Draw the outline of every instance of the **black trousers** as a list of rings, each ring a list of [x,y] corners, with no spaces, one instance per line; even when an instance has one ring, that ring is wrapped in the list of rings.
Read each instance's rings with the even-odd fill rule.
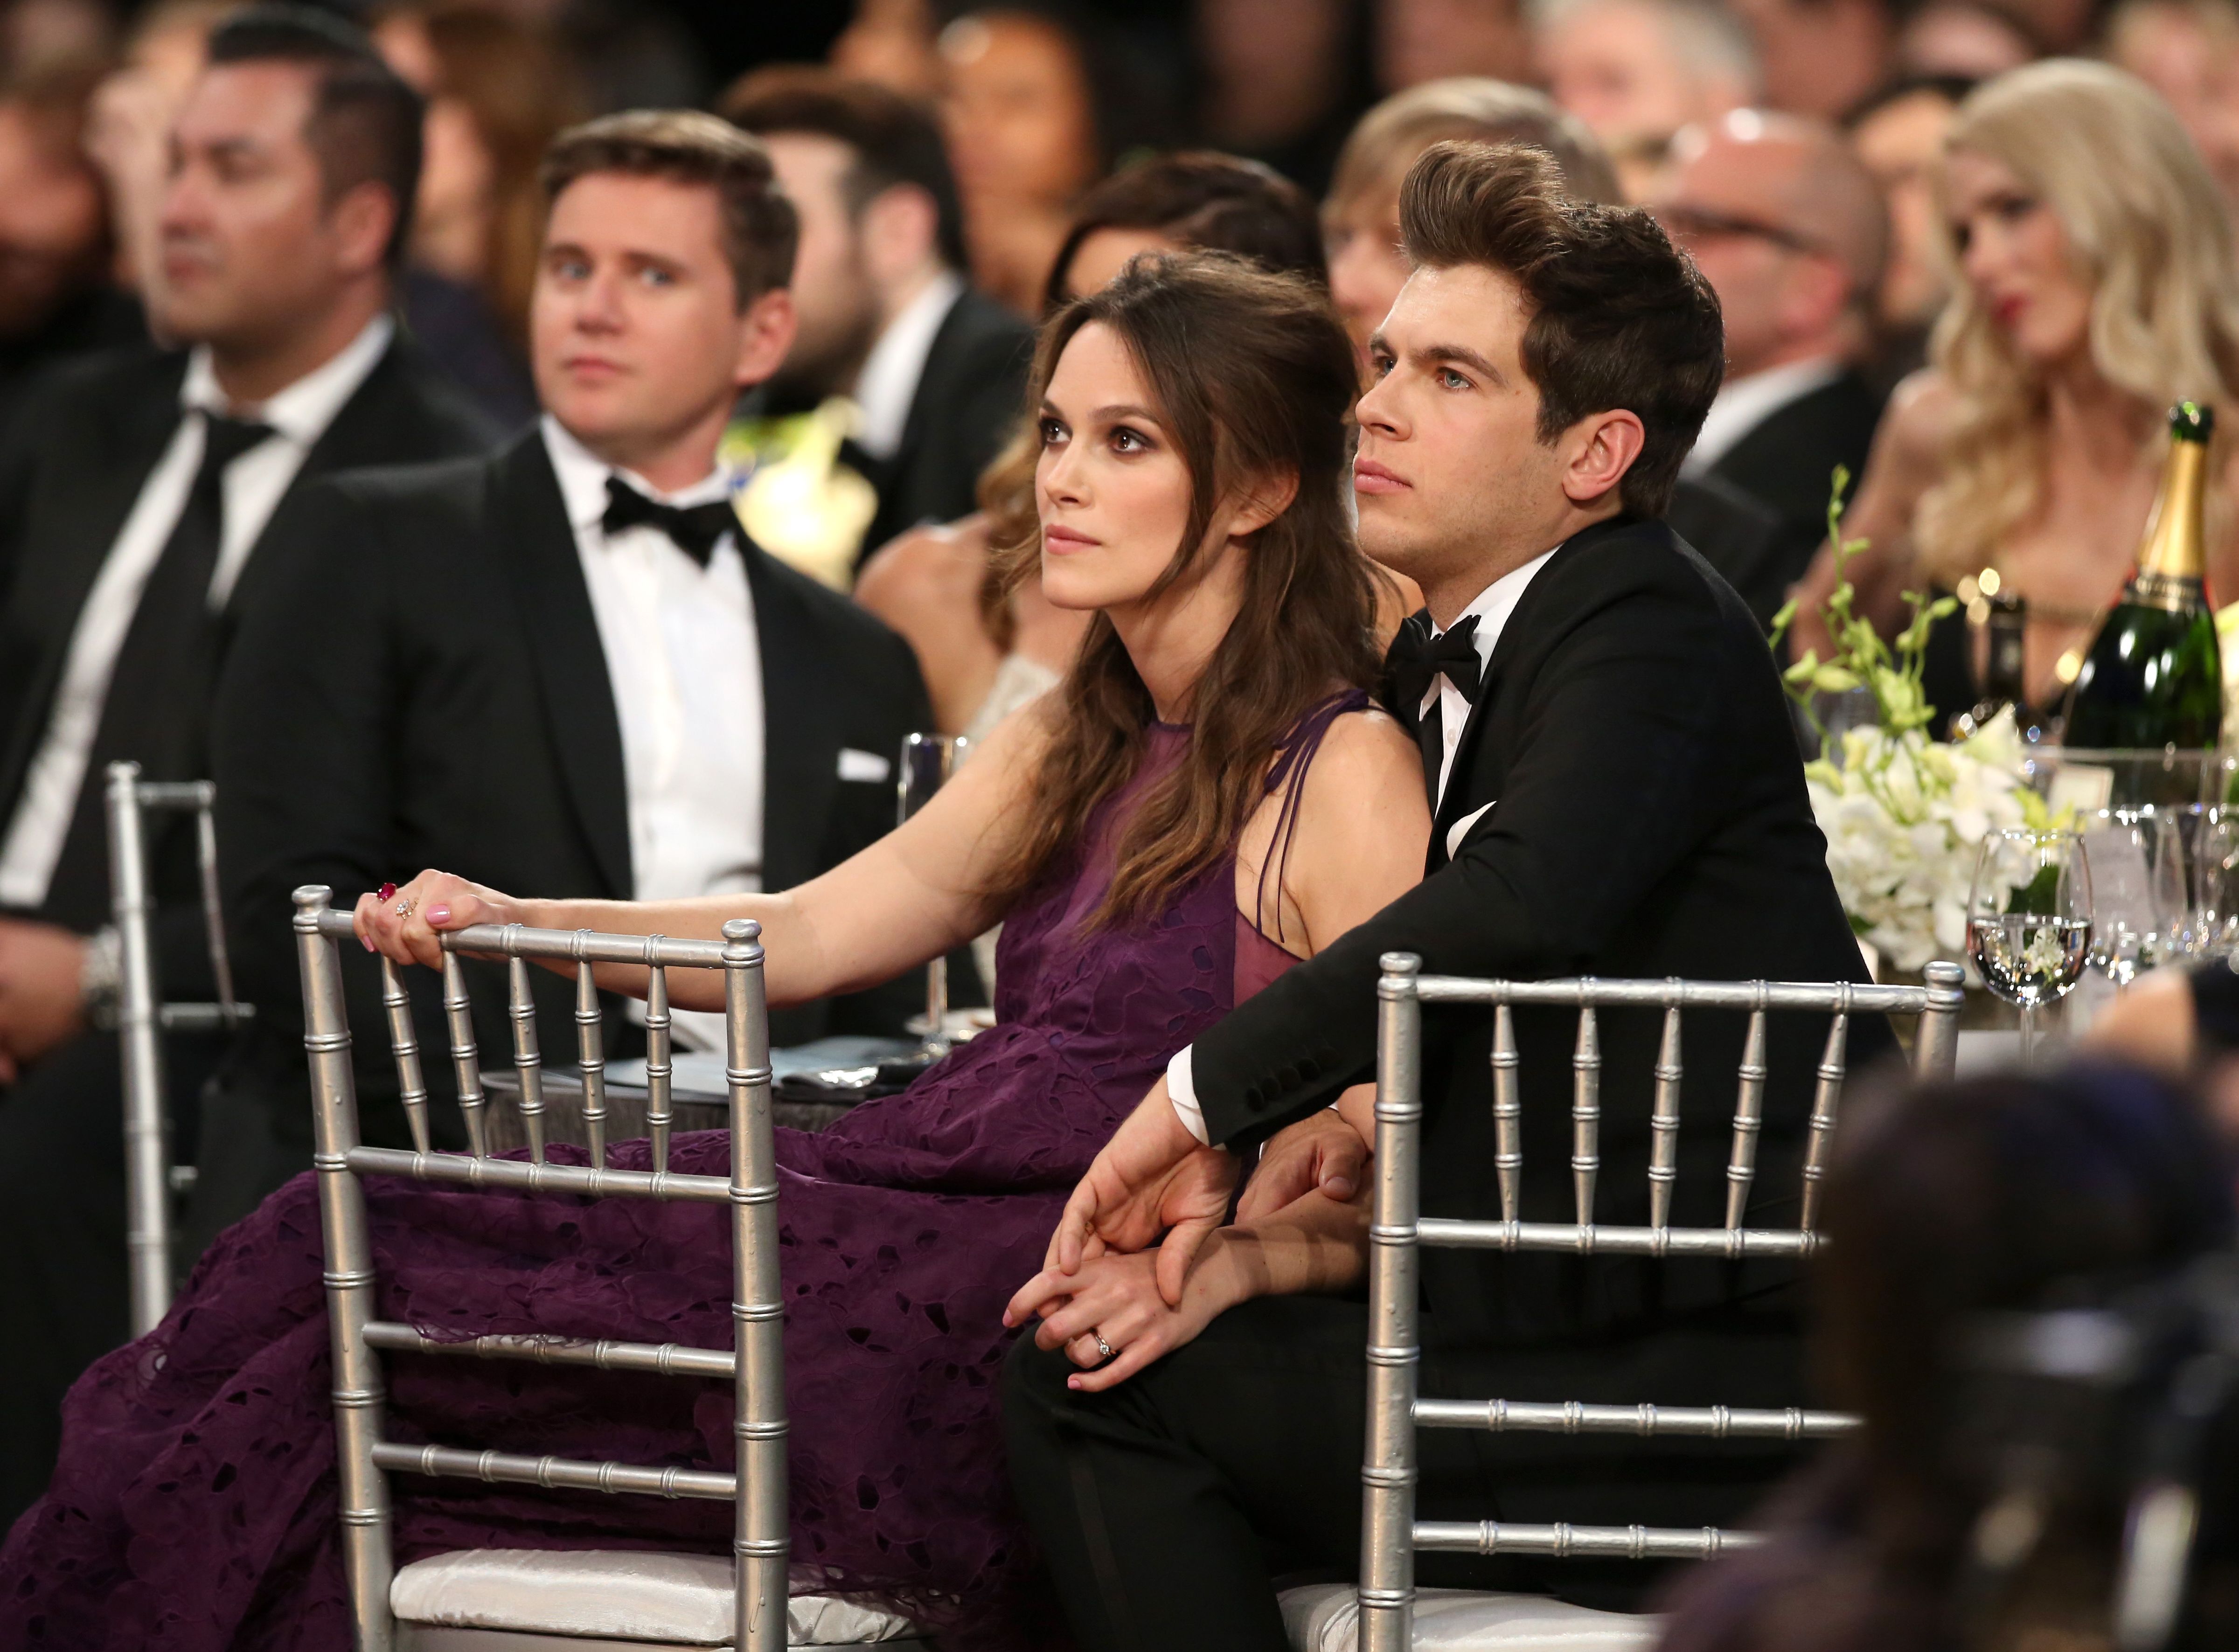
[[[1003,1416],[1013,1481],[1077,1636],[1089,1652],[1286,1652],[1276,1591],[1285,1582],[1357,1576],[1365,1408],[1365,1306],[1310,1297],[1250,1301],[1217,1320],[1194,1342],[1106,1395],[1080,1395],[1065,1385],[1075,1366],[1021,1337],[1006,1367]],[[1668,1443],[1432,1430],[1418,1431],[1418,1518],[1695,1525],[1737,1523],[1795,1456],[1787,1448],[1751,1443]],[[1419,1391],[1437,1397],[1531,1400],[1627,1398],[1672,1403],[1796,1403],[1797,1367],[1793,1335],[1706,1324],[1598,1347],[1443,1350],[1427,1324]],[[1635,1609],[1657,1582],[1660,1569],[1633,1564],[1418,1555],[1421,1584],[1548,1593],[1603,1608]]]
[[[46,1055],[0,1094],[0,1533],[46,1489],[58,1447],[60,1404],[69,1387],[96,1358],[128,1340],[130,1319],[120,1058],[115,1032],[90,1029]],[[176,1037],[165,1040],[175,1161],[191,1162],[197,1132],[196,1099],[222,1047],[216,1038]]]

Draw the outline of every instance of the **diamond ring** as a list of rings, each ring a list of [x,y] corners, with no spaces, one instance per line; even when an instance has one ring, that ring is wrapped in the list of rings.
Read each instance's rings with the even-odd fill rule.
[[[395,915],[401,919],[409,917],[413,910],[413,903],[410,899],[399,900],[393,910]]]
[[[1115,1357],[1115,1350],[1109,1345],[1100,1330],[1093,1330],[1091,1334],[1096,1344],[1102,1360],[1107,1362]]]

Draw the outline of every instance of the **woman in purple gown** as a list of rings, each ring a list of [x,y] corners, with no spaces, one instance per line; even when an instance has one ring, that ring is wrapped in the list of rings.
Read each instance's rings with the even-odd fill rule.
[[[1097,614],[1066,686],[1010,719],[918,818],[860,856],[794,892],[666,905],[521,900],[428,872],[389,903],[360,902],[361,936],[399,960],[435,961],[435,930],[483,921],[706,936],[741,914],[763,923],[772,1001],[798,1001],[890,977],[1002,920],[995,1025],[893,1098],[862,1105],[821,1135],[778,1131],[795,1588],[877,1596],[966,1647],[1035,1641],[1032,1558],[1008,1502],[995,1411],[1006,1299],[1035,1271],[1066,1194],[1169,1058],[1246,994],[1383,906],[1418,877],[1429,826],[1413,743],[1361,692],[1375,669],[1373,574],[1353,546],[1345,508],[1351,350],[1318,293],[1231,259],[1201,256],[1142,264],[1052,320],[1038,353],[1040,541],[1018,549],[1053,601]],[[315,1192],[306,1175],[219,1239],[161,1327],[96,1365],[70,1394],[56,1477],[0,1552],[0,1648],[329,1649],[349,1644],[336,1516],[328,1350]],[[453,1336],[484,1331],[728,1345],[731,1263],[719,1210],[495,1198],[375,1180],[368,1188],[383,1316]],[[730,1465],[729,1390],[631,1376],[400,1356],[389,1360],[391,1436],[654,1464]],[[728,1508],[396,1476],[397,1559],[470,1547],[728,1549]],[[675,1169],[724,1174],[726,1135],[681,1137]],[[679,1007],[719,1007],[720,983],[671,976]],[[1312,1191],[1272,1221],[1328,1222],[1335,1207]]]

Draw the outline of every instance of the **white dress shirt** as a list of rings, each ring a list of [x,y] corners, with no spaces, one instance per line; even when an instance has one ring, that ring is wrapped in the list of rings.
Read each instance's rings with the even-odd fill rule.
[[[762,676],[753,595],[737,534],[726,534],[704,568],[658,528],[641,525],[609,536],[603,526],[611,475],[662,503],[685,508],[730,497],[735,477],[721,468],[689,488],[669,494],[596,457],[548,414],[541,427],[575,540],[605,660],[621,738],[635,899],[656,900],[759,891],[761,886],[766,739]],[[681,1049],[721,1050],[724,1018],[718,1012],[672,1012],[673,1035]],[[642,1005],[631,1005],[632,1019],[642,1019]]]
[[[685,490],[668,494],[598,458],[547,415],[541,429],[573,529],[607,665],[621,735],[635,899],[657,900],[759,891],[761,879],[765,737],[761,668],[753,597],[737,536],[725,535],[704,568],[656,527],[641,525],[609,536],[602,526],[612,475],[663,504],[687,507],[728,498],[733,477],[721,468]]]
[[[1485,589],[1449,626],[1435,629],[1434,638],[1473,615],[1478,621],[1472,640],[1481,673],[1489,664],[1504,628],[1530,582],[1559,546],[1510,571]],[[1434,815],[1442,801],[1459,744],[1473,706],[1447,678],[1440,674],[1418,708],[1418,718],[1426,718],[1435,701],[1440,713],[1442,746],[1438,790],[1431,803]]]
[[[945,269],[935,275],[880,334],[860,368],[852,396],[859,409],[854,437],[866,453],[880,461],[891,460],[900,449],[909,413],[935,336],[967,287],[962,276]]]
[[[119,653],[136,614],[142,592],[178,524],[204,455],[205,413],[226,414],[269,425],[274,434],[230,462],[223,477],[223,535],[209,596],[212,610],[223,608],[253,548],[311,449],[379,362],[394,335],[394,322],[382,314],[328,362],[256,407],[232,406],[217,382],[208,348],[197,348],[189,357],[179,395],[186,416],[146,480],[79,613],[43,741],[27,769],[23,793],[0,850],[0,906],[36,908],[44,901],[76,808]]]
[[[1691,476],[1708,469],[1779,409],[1835,381],[1844,371],[1840,359],[1822,357],[1774,368],[1724,382],[1714,400],[1682,470]]]
[[[1531,580],[1561,547],[1558,546],[1499,577],[1478,595],[1451,623],[1474,615],[1478,622],[1472,640],[1482,671],[1488,666],[1501,634]],[[1422,700],[1418,714],[1426,717],[1434,702],[1440,709],[1442,746],[1438,795],[1432,800],[1434,816],[1443,797],[1473,703],[1441,674]],[[1178,1118],[1199,1143],[1210,1141],[1201,1107],[1194,1091],[1192,1047],[1186,1046],[1170,1059],[1166,1072],[1169,1094]],[[1448,850],[1451,855],[1462,831],[1485,813],[1481,811],[1458,824]],[[1432,635],[1443,635],[1452,626],[1438,627]]]

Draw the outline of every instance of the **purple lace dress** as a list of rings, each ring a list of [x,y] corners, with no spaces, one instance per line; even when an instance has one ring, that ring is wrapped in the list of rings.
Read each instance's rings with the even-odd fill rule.
[[[778,1131],[796,1588],[877,1594],[965,1646],[1043,1644],[1054,1636],[1008,1490],[995,1411],[1004,1303],[1039,1265],[1062,1200],[1169,1058],[1232,1007],[1240,970],[1248,992],[1289,960],[1237,912],[1232,859],[1208,868],[1147,920],[1080,933],[1109,881],[1112,823],[1185,749],[1186,729],[1158,726],[1138,779],[1100,814],[1083,846],[1009,914],[1001,938],[996,1024],[894,1098],[864,1105],[820,1135]],[[162,1325],[96,1363],[70,1393],[56,1478],[0,1549],[0,1650],[324,1652],[349,1645],[339,1550],[316,1192],[306,1174],[216,1242]],[[507,1198],[375,1179],[367,1187],[384,1317],[460,1336],[484,1331],[729,1345],[730,1257],[720,1208]],[[732,1464],[728,1385],[429,1357],[389,1357],[390,1437],[726,1470]],[[536,1489],[392,1476],[397,1562],[475,1547],[729,1549],[729,1505]],[[1333,716],[1364,702],[1349,694],[1301,723],[1269,784],[1295,781]],[[676,1170],[728,1174],[726,1133],[678,1137]],[[615,1150],[616,1164],[645,1167],[641,1141]]]

